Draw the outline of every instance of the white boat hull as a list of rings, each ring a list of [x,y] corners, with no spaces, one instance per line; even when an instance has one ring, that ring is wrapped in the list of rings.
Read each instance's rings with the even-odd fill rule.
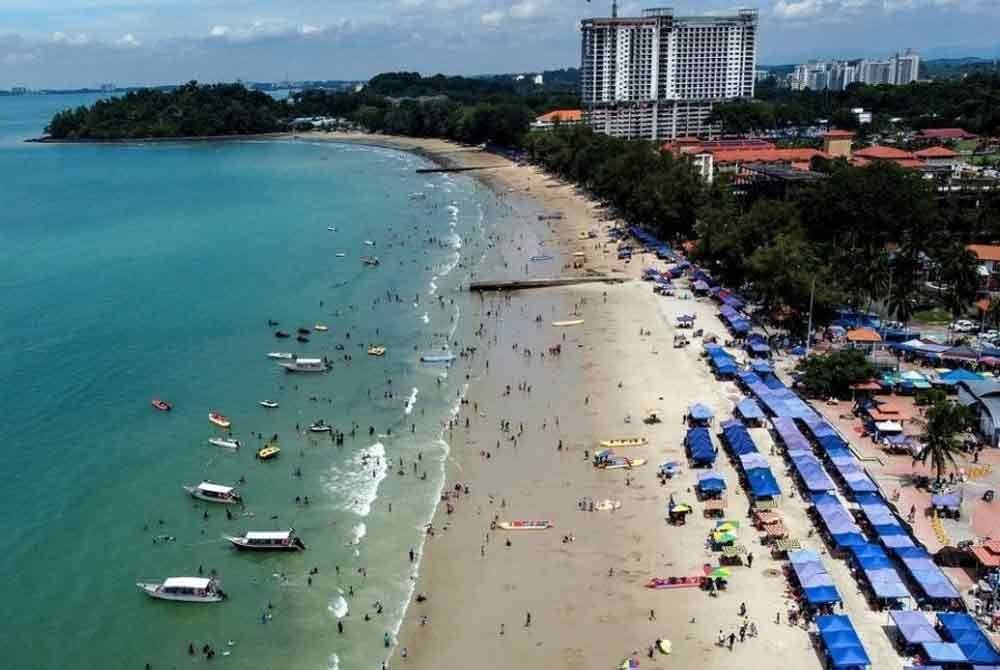
[[[231,505],[239,504],[241,502],[239,498],[220,498],[208,496],[203,494],[195,487],[185,486],[184,488],[193,498],[207,502]]]
[[[240,448],[240,443],[236,440],[228,440],[220,438],[212,438],[207,441],[210,445],[222,448],[231,449],[235,450]]]
[[[161,584],[157,583],[146,583],[140,582],[135,584],[140,590],[150,597],[156,599],[178,602],[187,602],[210,603],[221,602],[225,596],[220,593],[213,592],[202,596],[187,595],[171,593],[165,593],[159,590]]]

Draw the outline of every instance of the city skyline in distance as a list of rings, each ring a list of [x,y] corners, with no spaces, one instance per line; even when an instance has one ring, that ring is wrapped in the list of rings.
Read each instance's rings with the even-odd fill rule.
[[[205,81],[308,79],[366,79],[381,71],[414,70],[424,73],[473,74],[534,71],[580,66],[579,20],[610,15],[611,0],[351,0],[334,3],[306,0],[291,7],[273,0],[218,0],[205,6],[195,0],[54,0],[41,6],[29,0],[0,0],[0,88],[81,88],[112,81],[122,86],[169,84],[194,79]],[[638,15],[642,9],[671,4],[677,15],[723,13],[743,4],[760,10],[759,65],[792,64],[818,58],[884,57],[887,43],[898,49],[913,48],[925,59],[962,56],[1000,57],[1000,4],[991,0],[765,0],[735,4],[721,0],[620,3],[620,15]]]

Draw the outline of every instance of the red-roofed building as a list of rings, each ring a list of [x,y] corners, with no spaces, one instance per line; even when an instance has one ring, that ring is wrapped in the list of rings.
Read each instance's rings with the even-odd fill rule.
[[[1000,245],[971,244],[966,247],[979,261],[979,268],[978,273],[985,284],[985,288],[992,291],[1000,287],[1000,252]]]
[[[816,157],[830,157],[823,152],[815,149],[801,148],[786,149],[766,148],[761,149],[717,150],[712,152],[715,164],[719,171],[739,171],[739,165],[752,163],[783,164],[799,169],[808,170],[812,159]]]
[[[960,128],[937,128],[935,129],[923,129],[919,134],[922,139],[942,141],[951,140],[974,139],[978,136]]]
[[[957,162],[958,158],[958,153],[952,150],[942,146],[934,146],[928,148],[916,151],[914,155],[929,165],[939,165],[950,166]]]
[[[824,142],[823,149],[826,154],[833,158],[845,158],[850,161],[852,155],[852,150],[855,133],[851,131],[832,129],[824,134],[823,138]]]
[[[531,124],[531,128],[535,130],[547,130],[553,128],[556,124],[571,125],[577,125],[583,122],[582,110],[576,109],[562,109],[548,112],[537,117],[534,123]]]

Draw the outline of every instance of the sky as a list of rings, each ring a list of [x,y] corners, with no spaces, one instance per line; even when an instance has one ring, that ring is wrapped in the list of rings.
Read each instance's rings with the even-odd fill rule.
[[[196,79],[200,81],[336,79],[366,79],[379,72],[405,70],[424,73],[475,74],[537,71],[579,65],[579,19],[610,14],[610,0],[393,0],[0,0],[0,88],[23,85],[33,88],[92,87],[108,81],[121,85],[166,84]],[[759,64],[793,63],[819,57],[855,58],[881,56],[912,47],[925,57],[1000,56],[1000,0],[748,0],[745,5],[760,9]],[[637,14],[643,8],[670,4],[677,14],[726,13],[741,5],[723,0],[623,0],[620,15]]]

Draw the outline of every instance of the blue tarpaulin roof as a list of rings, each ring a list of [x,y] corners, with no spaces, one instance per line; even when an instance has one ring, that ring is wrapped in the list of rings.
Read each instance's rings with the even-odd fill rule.
[[[841,548],[846,548],[867,543],[861,530],[857,525],[848,511],[844,508],[836,497],[825,493],[816,493],[813,498],[816,509],[827,531],[832,537],[835,543]]]
[[[833,668],[841,668],[864,667],[869,666],[871,662],[863,646],[847,616],[839,615],[825,615],[817,617],[816,621],[823,644],[829,658],[830,664]]]
[[[726,487],[724,478],[718,473],[713,471],[698,473],[698,487],[701,491],[710,493],[723,491]]]
[[[753,399],[745,398],[738,403],[735,410],[745,419],[764,419],[764,414],[761,408]]]
[[[794,419],[790,417],[773,417],[772,424],[779,437],[790,454],[797,451],[811,452],[812,450],[807,439],[802,434],[796,425]]]
[[[835,491],[836,486],[816,457],[809,452],[797,451],[790,454],[793,465],[807,490],[811,493]]]
[[[839,602],[840,597],[832,579],[824,567],[820,558],[816,552],[808,550],[789,552],[789,558],[797,578],[805,593],[807,601],[814,605],[818,605]]]
[[[701,403],[696,403],[690,407],[689,412],[691,418],[698,421],[708,420],[712,418],[714,415],[713,411],[707,406]]]
[[[752,495],[756,498],[765,498],[779,496],[781,493],[780,487],[770,469],[758,468],[756,469],[746,472]]]
[[[972,617],[966,613],[938,613],[938,619],[945,631],[946,637],[959,645],[968,662],[976,664],[1000,664],[1000,656],[990,641]]]
[[[960,646],[954,643],[940,642],[926,642],[922,644],[927,660],[936,663],[966,663],[967,659]]]
[[[978,374],[962,368],[957,368],[940,376],[940,382],[949,385],[954,385],[961,381],[980,381],[984,378]]]
[[[742,423],[735,421],[728,421],[722,424],[723,433],[723,437],[730,450],[737,456],[745,454],[757,452],[758,450],[747,428]]]
[[[701,427],[697,427],[688,431],[685,441],[688,450],[689,456],[693,462],[701,464],[709,464],[713,463],[716,457],[716,450],[711,441],[710,433],[707,428]]]
[[[892,548],[899,557],[907,571],[928,598],[937,599],[955,599],[961,597],[958,591],[925,550],[918,547],[906,547]],[[891,536],[895,537],[907,537],[905,536]]]
[[[940,637],[932,624],[921,611],[891,610],[890,615],[903,639],[909,644],[918,644],[928,642],[941,642]]]

